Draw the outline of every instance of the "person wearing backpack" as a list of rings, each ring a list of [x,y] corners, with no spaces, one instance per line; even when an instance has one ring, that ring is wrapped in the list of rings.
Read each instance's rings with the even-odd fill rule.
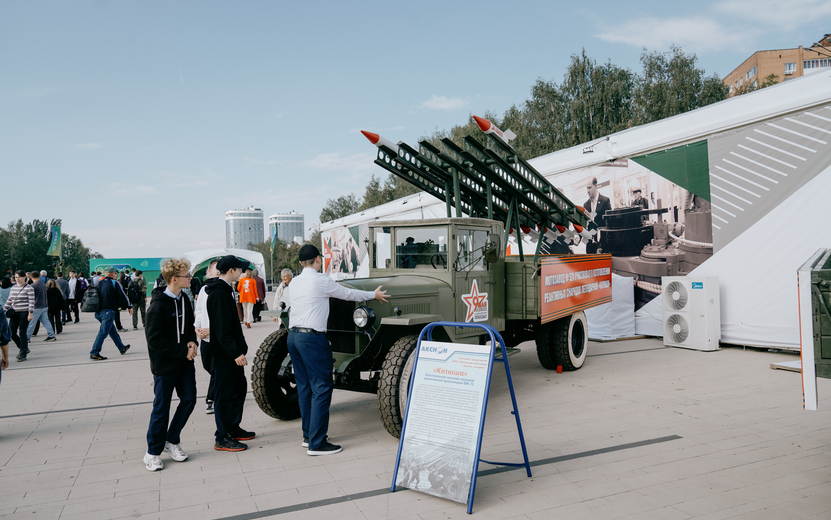
[[[140,311],[141,316],[142,326],[145,327],[146,295],[147,285],[146,281],[143,277],[143,272],[140,270],[135,270],[135,280],[130,282],[127,292],[128,298],[133,306],[132,323],[133,321],[133,329],[137,331],[138,317]]]

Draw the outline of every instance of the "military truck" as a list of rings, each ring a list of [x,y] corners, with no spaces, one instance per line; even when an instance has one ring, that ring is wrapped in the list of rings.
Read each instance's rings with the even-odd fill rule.
[[[534,340],[539,361],[547,369],[577,370],[584,364],[589,342],[585,308],[611,301],[611,257],[607,255],[544,255],[539,252],[544,236],[592,236],[585,228],[590,218],[582,209],[573,205],[517,155],[498,133],[489,148],[474,140],[463,151],[449,141],[440,149],[422,141],[419,153],[402,143],[395,145],[378,137],[374,142],[380,151],[376,163],[447,201],[448,218],[370,223],[366,245],[370,269],[368,278],[343,280],[339,283],[356,289],[373,290],[381,284],[388,293],[388,301],[348,302],[332,299],[326,335],[332,346],[334,387],[377,394],[381,420],[389,434],[400,437],[418,333],[428,324],[436,321],[487,323],[500,332],[509,350],[526,341]],[[258,349],[252,368],[252,385],[257,404],[270,417],[288,421],[300,415],[291,361],[287,347],[288,314],[279,312],[286,327],[270,334]],[[487,341],[480,328],[446,327],[434,331],[434,340],[481,344]],[[527,258],[520,247],[517,256],[505,255],[510,234],[515,232],[521,245],[521,232],[531,233],[534,225],[539,232],[537,252]],[[457,215],[467,213],[471,217],[450,217],[453,205]],[[500,161],[485,161],[495,155]]]

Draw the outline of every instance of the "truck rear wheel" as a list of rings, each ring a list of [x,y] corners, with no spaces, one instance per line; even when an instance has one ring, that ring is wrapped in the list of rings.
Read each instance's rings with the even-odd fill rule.
[[[417,335],[409,335],[401,338],[391,347],[382,365],[381,374],[378,390],[378,398],[379,414],[385,428],[393,437],[400,438],[409,390],[409,384],[415,358],[413,354],[417,341]]]
[[[283,328],[268,335],[260,346],[254,359],[252,367],[252,388],[255,399],[262,411],[271,417],[282,420],[291,420],[300,417],[300,412],[297,392],[290,360],[283,371],[283,363],[289,357],[287,345],[288,331]]]
[[[538,359],[543,367],[550,370],[556,369],[559,364],[565,370],[570,371],[579,369],[583,364],[586,358],[588,343],[588,331],[587,322],[584,312],[580,311],[567,317],[562,318],[553,322],[540,325],[536,337]]]

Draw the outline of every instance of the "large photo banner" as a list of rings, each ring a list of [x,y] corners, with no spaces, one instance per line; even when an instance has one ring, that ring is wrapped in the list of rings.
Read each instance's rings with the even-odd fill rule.
[[[467,504],[473,473],[476,467],[476,454],[481,426],[490,365],[491,346],[422,341],[419,345],[416,369],[411,382],[412,389],[407,406],[396,485]]]

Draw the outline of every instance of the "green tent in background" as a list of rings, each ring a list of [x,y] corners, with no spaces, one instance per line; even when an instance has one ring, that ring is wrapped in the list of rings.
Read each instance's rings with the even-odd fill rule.
[[[705,140],[658,152],[639,156],[630,159],[705,200],[710,201],[710,189],[708,151],[707,141]]]

